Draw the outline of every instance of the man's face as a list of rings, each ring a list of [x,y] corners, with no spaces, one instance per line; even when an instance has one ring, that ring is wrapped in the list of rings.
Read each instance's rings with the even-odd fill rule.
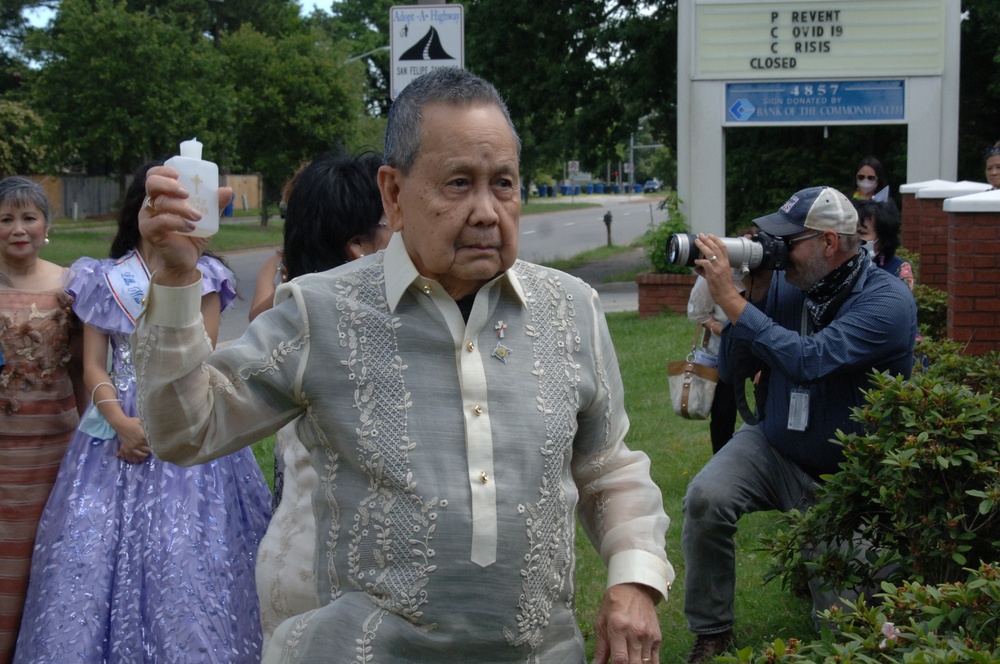
[[[439,282],[455,300],[473,293],[484,284],[511,266],[516,259],[520,205],[520,189],[517,147],[513,134],[502,112],[492,105],[463,105],[429,104],[423,108],[420,150],[410,172],[405,175],[395,168],[384,166],[380,169],[379,180],[386,212],[393,230],[400,232],[410,258],[421,275]]]
[[[827,258],[828,244],[828,239],[824,233],[806,229],[804,232],[785,238],[789,244],[788,263],[785,272],[785,278],[787,282],[805,292],[832,270]]]

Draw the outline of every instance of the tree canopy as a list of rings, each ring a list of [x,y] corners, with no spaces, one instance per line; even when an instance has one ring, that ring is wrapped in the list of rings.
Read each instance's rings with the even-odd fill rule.
[[[22,10],[43,4],[41,0],[7,0],[0,9],[0,98],[4,123],[21,122],[38,129],[17,134],[21,147],[13,148],[13,133],[0,134],[0,154],[26,154],[5,167],[22,169],[40,165],[50,172],[73,171],[96,175],[123,175],[144,159],[173,155],[178,141],[196,135],[222,169],[261,172],[272,195],[302,160],[334,146],[380,146],[382,125],[389,106],[389,9],[396,4],[414,4],[415,0],[334,0],[326,10],[299,17],[300,5],[291,0],[46,0],[56,18],[44,29],[27,28]],[[580,160],[582,169],[604,177],[627,159],[630,135],[665,147],[635,154],[637,182],[652,177],[675,182],[677,50],[677,1],[627,0],[465,0],[465,67],[495,83],[506,99],[523,141],[522,172],[525,182],[561,180],[567,160]],[[885,162],[896,185],[906,173],[906,131],[901,125],[849,127],[727,130],[727,218],[731,229],[779,203],[799,184],[821,181],[846,189],[856,160],[873,152]],[[982,179],[982,149],[1000,138],[994,110],[1000,100],[1000,6],[992,0],[961,0],[971,19],[962,22],[959,178]]]

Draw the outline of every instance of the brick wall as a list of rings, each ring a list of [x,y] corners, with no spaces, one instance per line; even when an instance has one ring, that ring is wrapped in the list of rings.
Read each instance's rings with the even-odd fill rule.
[[[910,250],[916,250],[920,255],[919,270],[919,280],[922,284],[942,290],[947,289],[948,249],[948,215],[943,209],[943,198],[914,198],[915,223],[919,226],[919,243]]]
[[[920,227],[919,218],[922,214],[923,199],[916,199],[914,193],[902,193],[902,204],[900,213],[901,225],[901,246],[914,253],[919,253],[920,243]]]
[[[949,212],[947,285],[948,299],[947,334],[952,340],[966,344],[965,353],[978,354],[1000,349],[1000,210],[991,212]]]
[[[669,311],[684,315],[687,313],[687,305],[691,290],[697,278],[695,274],[674,274],[642,273],[636,276],[638,287],[638,310],[640,318],[647,318]]]

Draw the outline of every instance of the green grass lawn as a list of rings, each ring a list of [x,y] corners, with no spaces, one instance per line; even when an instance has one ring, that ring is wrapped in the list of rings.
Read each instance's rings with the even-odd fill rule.
[[[691,327],[686,317],[668,314],[641,320],[635,312],[608,314],[607,318],[618,356],[625,388],[625,403],[632,424],[627,440],[631,448],[645,451],[651,459],[653,477],[663,493],[664,507],[672,522],[667,537],[667,554],[678,575],[670,599],[658,608],[663,635],[660,661],[666,663],[682,662],[693,641],[683,615],[684,562],[681,551],[682,501],[689,481],[712,455],[707,422],[685,421],[674,414],[671,407],[665,364],[683,356],[689,350]],[[801,637],[812,633],[809,602],[782,589],[777,582],[764,586],[763,578],[769,567],[769,557],[759,550],[758,536],[775,528],[773,514],[761,513],[742,519],[737,537],[738,557],[735,637],[740,645],[758,644],[764,639]],[[588,637],[588,652],[592,651],[593,641],[590,633],[604,589],[603,565],[585,537],[578,537],[578,610],[581,628]]]

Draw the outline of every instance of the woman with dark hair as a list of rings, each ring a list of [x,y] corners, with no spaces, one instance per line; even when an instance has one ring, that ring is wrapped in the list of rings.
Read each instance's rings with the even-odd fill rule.
[[[47,242],[51,222],[47,195],[40,184],[18,175],[0,179],[0,522],[0,660],[0,664],[11,662],[28,584],[31,555],[38,522],[59,469],[60,462],[77,425],[86,400],[81,375],[82,329],[70,306],[70,297],[64,290],[68,276],[67,269],[38,257]]]
[[[911,264],[895,255],[900,245],[900,221],[898,211],[892,198],[885,201],[861,200],[853,200],[858,216],[858,235],[864,242],[869,254],[876,265],[902,279],[912,291],[914,287],[914,278]]]
[[[284,247],[260,269],[250,313],[250,320],[272,306],[275,285],[300,275],[327,270],[385,247],[391,233],[385,220],[377,184],[377,173],[383,159],[376,151],[365,151],[354,156],[338,151],[332,151],[322,155],[298,171],[286,187],[286,219],[284,229]]]
[[[119,228],[108,259],[81,258],[74,263],[68,292],[75,297],[74,309],[84,323],[84,377],[92,401],[69,445],[38,530],[28,593],[15,662],[33,663],[77,661],[109,663],[147,661],[215,663],[259,661],[262,642],[253,573],[256,551],[268,523],[270,494],[255,459],[247,449],[205,464],[184,468],[151,457],[136,404],[136,370],[141,359],[133,356],[130,340],[154,270],[152,247],[138,234],[138,214],[144,201],[147,164],[136,173],[119,212]],[[203,256],[197,264],[203,275],[201,310],[209,343],[215,344],[221,312],[235,297],[233,273],[217,259]],[[112,370],[107,372],[109,347]]]
[[[876,157],[870,155],[861,159],[855,170],[855,189],[852,199],[857,200],[869,200],[876,196],[879,200],[885,200],[889,193],[887,188],[889,184],[887,172],[883,165]]]
[[[273,305],[275,284],[306,274],[330,269],[385,248],[392,234],[385,219],[377,178],[382,159],[376,152],[364,152],[355,156],[335,151],[320,156],[298,172],[288,190],[283,249],[279,255],[284,265],[266,265],[261,269],[250,320]],[[319,607],[314,569],[317,535],[311,497],[318,480],[306,449],[295,435],[295,420],[278,431],[275,448],[275,492],[274,515],[260,548],[257,566],[257,587],[260,598],[265,645],[276,627],[287,618]]]

